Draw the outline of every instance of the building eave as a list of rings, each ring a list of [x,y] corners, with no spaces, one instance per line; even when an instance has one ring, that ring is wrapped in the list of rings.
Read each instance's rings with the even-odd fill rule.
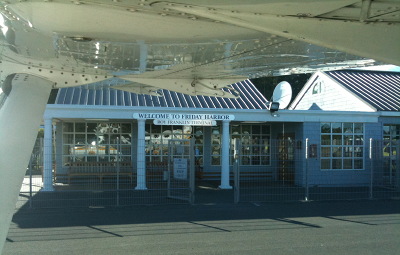
[[[101,106],[55,105],[48,105],[43,118],[60,119],[115,119],[134,120],[133,114],[138,112],[145,113],[168,113],[225,114],[235,115],[235,121],[242,122],[250,121],[265,122],[377,122],[380,116],[400,116],[398,112],[394,113],[388,112],[361,112],[339,111],[298,110],[282,110],[272,113],[268,110],[262,109],[207,109],[196,108],[192,109],[187,108],[143,107]]]

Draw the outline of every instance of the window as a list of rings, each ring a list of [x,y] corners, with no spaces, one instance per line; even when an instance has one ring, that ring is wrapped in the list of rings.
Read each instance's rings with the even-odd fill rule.
[[[85,162],[112,162],[117,160],[117,155],[119,155],[119,160],[128,162],[131,161],[131,138],[132,128],[130,123],[114,123],[80,122],[63,123],[63,161],[64,163],[80,161]]]
[[[212,126],[211,139],[211,165],[220,165],[221,163],[221,139],[221,127],[219,126],[214,126],[213,128]]]
[[[203,158],[204,140],[204,128],[201,126],[196,126],[192,128],[194,128],[194,132],[193,132],[195,140],[195,155],[197,162],[197,164],[202,165],[203,165]]]
[[[321,169],[326,170],[359,170],[364,168],[364,128],[363,123],[321,123],[321,149],[320,153],[321,157]]]
[[[396,157],[398,154],[397,150],[399,145],[400,135],[400,125],[383,125],[383,132],[383,168],[384,170],[383,175],[390,184],[394,183],[396,179],[396,161]]]
[[[168,141],[172,139],[191,139],[193,131],[193,126],[178,126],[162,125],[158,125],[146,124],[145,142],[146,162],[167,162],[168,152]],[[200,149],[202,153],[202,144],[196,144]],[[195,140],[195,144],[200,141]],[[203,134],[201,132],[197,134]]]
[[[270,125],[250,125],[244,124],[242,125],[232,125],[231,130],[231,152],[230,152],[232,161],[233,163],[233,157],[234,139],[237,138],[240,140],[242,149],[241,154],[241,159],[240,161],[242,165],[270,165]]]
[[[400,140],[400,125],[384,125],[383,128],[384,149],[384,156],[395,156],[396,154],[396,149],[397,141]]]

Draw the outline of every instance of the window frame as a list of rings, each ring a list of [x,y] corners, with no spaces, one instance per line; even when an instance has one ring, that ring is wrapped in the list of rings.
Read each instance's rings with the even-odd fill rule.
[[[195,126],[186,126],[191,127],[189,133],[189,130],[185,129],[186,125],[155,125],[152,123],[146,123],[145,128],[145,158],[146,162],[150,163],[157,162],[168,162],[168,141],[172,139],[190,139],[193,135],[193,131]],[[200,152],[203,152],[202,147]]]
[[[68,121],[62,122],[62,164],[65,165],[74,162],[112,162],[112,159],[116,160],[117,155],[119,155],[119,160],[129,162],[127,161],[132,161],[132,150],[131,146],[132,140],[132,123],[128,122],[107,122],[85,121]],[[103,127],[107,129],[107,131],[103,132],[99,135],[99,130],[89,130],[89,126],[97,128]],[[120,153],[118,153],[118,145],[116,142],[112,142],[111,136],[115,138],[118,137],[122,141],[119,145]],[[109,149],[109,153],[103,155],[100,148],[107,146]],[[75,153],[77,147],[82,147],[83,152],[79,154]],[[129,130],[126,130],[126,127],[123,128],[124,125],[129,125]],[[92,144],[93,138],[96,138],[96,142]],[[99,141],[99,136],[102,136],[103,140]],[[124,143],[122,138],[123,138],[129,143]],[[114,124],[115,128],[110,127]]]
[[[365,171],[365,155],[366,151],[365,142],[365,127],[364,123],[358,122],[321,122],[320,125],[320,170],[323,171]],[[361,128],[363,131],[357,131],[357,128]]]
[[[241,143],[240,160],[240,166],[271,166],[271,125],[267,124],[240,124],[232,124],[230,130],[230,161],[232,166],[234,159],[233,151],[234,145],[234,139],[239,138]],[[248,164],[245,164],[245,157],[248,161]],[[257,129],[255,127],[260,130],[258,132],[254,131]],[[255,164],[256,161],[259,164]],[[262,163],[266,162],[266,164]]]

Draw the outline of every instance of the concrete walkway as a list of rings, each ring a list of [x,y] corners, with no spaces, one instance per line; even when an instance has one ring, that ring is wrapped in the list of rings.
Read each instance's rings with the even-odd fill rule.
[[[131,207],[88,209],[33,209],[16,211],[3,254],[59,254],[181,254],[336,254],[400,254],[400,243],[398,238],[400,234],[400,201],[396,200],[362,201],[312,202],[244,204],[220,203],[209,203],[190,205],[138,206]]]

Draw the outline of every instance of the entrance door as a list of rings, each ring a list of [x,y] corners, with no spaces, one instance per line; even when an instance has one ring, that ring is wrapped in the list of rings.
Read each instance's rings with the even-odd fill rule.
[[[168,141],[168,178],[168,197],[173,199],[186,200],[191,203],[194,204],[195,178],[195,172],[194,149],[194,143],[193,139],[176,139]]]
[[[287,134],[279,134],[277,143],[278,153],[278,180],[286,184],[293,184],[295,175],[294,176],[295,170],[295,133],[289,133]]]

